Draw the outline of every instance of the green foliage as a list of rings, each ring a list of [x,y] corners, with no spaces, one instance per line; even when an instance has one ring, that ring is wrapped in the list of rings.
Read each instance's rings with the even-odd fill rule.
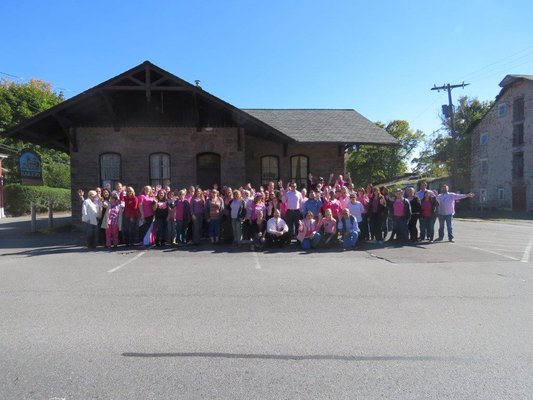
[[[424,132],[411,130],[408,122],[403,120],[394,120],[385,126],[378,122],[377,125],[383,128],[390,134],[399,140],[400,146],[381,146],[369,145],[361,146],[356,150],[350,152],[347,162],[347,169],[351,174],[352,180],[356,186],[366,186],[367,183],[375,183],[387,181],[407,171],[409,158],[415,148],[424,137]]]
[[[50,162],[45,164],[43,161],[43,180],[45,185],[49,187],[58,188],[63,188],[68,189],[71,187],[70,172],[70,168],[68,164],[52,163]]]
[[[55,188],[44,186],[29,186],[18,184],[12,184],[4,186],[5,206],[6,210],[10,215],[17,216],[31,213],[30,203],[33,201],[36,205],[37,212],[47,212],[49,198],[52,202],[54,211],[67,211],[71,209],[71,191],[67,189]]]
[[[482,118],[492,106],[493,102],[482,102],[475,98],[471,99],[466,96],[459,97],[459,104],[455,107],[454,122],[456,137],[456,147],[458,166],[458,176],[469,176],[471,169],[471,140],[468,130],[472,123]],[[423,174],[433,176],[451,175],[453,160],[451,141],[451,119],[441,116],[443,128],[438,131],[426,141],[419,157],[413,161],[417,164],[416,171]]]
[[[53,106],[64,100],[62,94],[57,94],[52,91],[50,84],[37,80],[32,80],[24,84],[14,83],[5,79],[0,82],[0,133]],[[68,154],[36,145],[7,138],[0,138],[0,152],[9,154],[9,158],[3,162],[3,167],[9,171],[6,175],[6,183],[20,183],[18,168],[18,152],[25,148],[30,148],[41,156],[43,167],[43,179],[46,186],[70,188],[70,163]]]

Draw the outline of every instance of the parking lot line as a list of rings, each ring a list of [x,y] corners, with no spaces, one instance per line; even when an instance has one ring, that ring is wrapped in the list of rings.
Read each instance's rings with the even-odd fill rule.
[[[131,263],[142,256],[147,253],[147,250],[145,250],[138,254],[134,257],[127,261],[112,269],[106,272],[110,273],[113,273],[117,271],[127,265]]]
[[[531,249],[533,245],[533,236],[532,236],[524,252],[521,260],[520,261],[525,263],[529,262],[530,255]]]
[[[515,261],[521,261],[520,259],[504,254],[489,250],[473,246],[468,246],[455,243],[455,246],[471,249],[488,253],[500,256]]]

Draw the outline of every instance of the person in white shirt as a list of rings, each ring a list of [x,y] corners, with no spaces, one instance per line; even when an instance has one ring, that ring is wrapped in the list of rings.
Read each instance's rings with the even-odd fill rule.
[[[88,248],[96,248],[97,233],[98,221],[98,217],[101,213],[100,203],[97,199],[97,192],[93,190],[88,192],[88,198],[83,201],[82,208],[82,222],[86,223],[87,243]]]
[[[362,203],[357,200],[357,197],[355,193],[351,193],[349,197],[350,198],[350,202],[348,204],[346,208],[349,209],[351,215],[353,215],[356,219],[358,223],[362,223],[362,214],[364,211],[364,207]]]
[[[448,185],[443,185],[441,188],[441,193],[436,197],[439,204],[438,213],[439,224],[438,237],[435,241],[442,241],[444,238],[444,226],[446,223],[448,238],[449,242],[454,242],[454,239],[452,225],[453,216],[455,213],[455,202],[465,198],[471,198],[475,195],[473,193],[463,194],[457,194],[449,191]]]
[[[301,207],[302,197],[301,193],[296,189],[297,185],[294,181],[289,185],[289,190],[282,195],[282,201],[286,204],[287,208],[285,216],[289,230],[290,237],[294,237],[297,235],[299,222],[300,218],[300,211]]]
[[[279,209],[274,211],[274,216],[268,220],[267,224],[266,241],[268,246],[272,247],[276,245],[279,247],[283,247],[284,244],[289,244],[290,242],[289,228],[285,221],[280,217],[280,213]]]

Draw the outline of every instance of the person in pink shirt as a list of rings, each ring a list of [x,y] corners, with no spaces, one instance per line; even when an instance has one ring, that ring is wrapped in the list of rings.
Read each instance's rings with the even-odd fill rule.
[[[143,193],[138,196],[140,217],[143,224],[139,228],[139,239],[141,244],[153,221],[154,215],[153,205],[155,201],[154,197],[152,193],[152,187],[147,185],[143,188]]]
[[[395,194],[395,198],[392,205],[393,225],[393,231],[396,232],[398,240],[402,242],[407,242],[408,238],[408,223],[410,219],[411,215],[411,207],[409,201],[403,197],[403,191],[400,189],[396,189]]]
[[[324,213],[324,217],[319,216],[319,220],[318,229],[322,234],[322,241],[321,246],[326,247],[330,247],[337,244],[337,221],[332,215],[331,209],[327,208]]]
[[[311,211],[307,211],[304,219],[299,221],[299,225],[297,238],[300,243],[303,250],[308,250],[311,248],[316,248],[321,241],[321,236],[318,230],[318,222],[314,219],[314,215]]]
[[[325,215],[325,209],[330,209],[332,213],[332,218],[337,218],[342,210],[342,206],[339,200],[335,197],[335,193],[334,191],[330,191],[328,196],[326,196],[322,207],[322,211]]]
[[[130,186],[126,188],[126,197],[124,198],[123,225],[123,235],[124,241],[126,246],[132,246],[136,242],[136,238],[138,229],[139,203],[134,191],[133,187]]]
[[[420,226],[420,240],[429,240],[429,242],[433,242],[434,234],[434,226],[438,210],[438,203],[435,197],[431,191],[426,190],[423,195],[421,203]]]
[[[357,200],[363,205],[362,220],[359,226],[361,233],[360,240],[365,241],[369,240],[369,229],[368,212],[367,214],[369,203],[369,197],[366,192],[364,188],[360,187],[357,191]]]
[[[112,246],[117,247],[119,243],[119,232],[121,225],[122,214],[122,210],[121,203],[119,199],[119,194],[116,192],[111,193],[109,203],[103,218],[102,227],[105,231],[105,247],[109,248]]]
[[[457,194],[449,191],[448,185],[443,185],[441,188],[441,193],[436,197],[439,204],[438,212],[439,224],[438,236],[437,241],[442,241],[444,237],[444,225],[446,222],[448,238],[449,242],[454,242],[452,226],[453,215],[455,214],[455,202],[462,199],[475,197],[473,193],[463,194]]]

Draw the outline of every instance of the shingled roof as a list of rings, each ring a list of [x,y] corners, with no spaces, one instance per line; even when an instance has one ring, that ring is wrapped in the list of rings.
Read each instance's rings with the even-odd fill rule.
[[[289,143],[293,141],[309,143],[368,144],[393,145],[399,144],[396,139],[354,110],[346,109],[240,109],[162,69],[147,61],[43,112],[14,127],[0,133],[3,137],[13,137],[68,152],[70,146],[77,149],[76,126],[113,126],[117,132],[123,126],[194,126],[198,128],[209,125],[218,126],[237,126],[245,128],[245,134]]]
[[[395,145],[399,142],[384,130],[352,109],[243,109],[241,110],[299,142],[319,143],[332,142],[351,144],[370,144]]]

